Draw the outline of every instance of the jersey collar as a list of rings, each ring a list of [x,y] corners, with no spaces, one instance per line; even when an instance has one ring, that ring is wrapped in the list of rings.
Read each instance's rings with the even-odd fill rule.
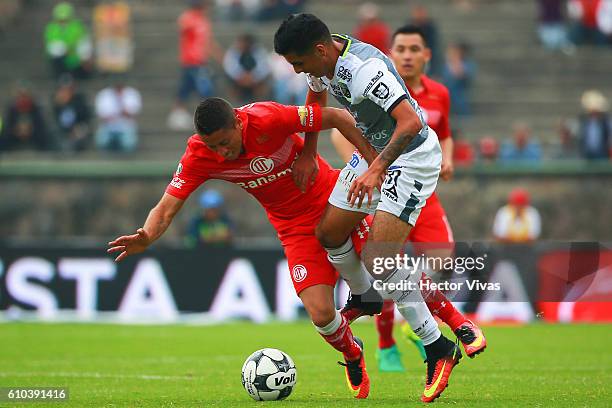
[[[352,39],[348,36],[340,34],[332,34],[332,38],[344,42],[344,46],[340,52],[340,58],[344,58],[348,52],[349,49],[352,44]]]
[[[239,155],[239,158],[244,158],[248,159],[256,157],[257,155],[255,148],[255,141],[249,138],[248,125],[249,127],[248,118],[248,114],[239,108],[234,110],[237,117],[241,119],[242,123],[242,145],[244,152]]]
[[[332,34],[332,38],[340,42],[344,42],[344,46],[340,52],[340,56],[337,60],[334,69],[334,77],[327,79],[331,82],[336,77],[340,66],[340,60],[344,58],[348,52],[349,49],[352,43],[352,39],[347,36],[339,34]]]

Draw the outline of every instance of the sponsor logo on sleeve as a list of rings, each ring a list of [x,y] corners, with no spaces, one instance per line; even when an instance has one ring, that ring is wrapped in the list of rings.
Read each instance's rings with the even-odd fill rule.
[[[303,126],[306,126],[306,124],[308,113],[308,109],[304,106],[299,106],[297,109],[300,120],[300,124]]]
[[[378,71],[376,75],[374,76],[366,87],[363,93],[363,96],[367,96],[368,93],[373,86],[382,78],[384,74],[382,71]]]
[[[386,99],[389,97],[390,93],[389,88],[384,82],[380,82],[374,89],[371,93],[376,97],[380,99]]]
[[[314,125],[314,109],[312,106],[308,106],[308,127],[313,127]]]
[[[173,178],[171,182],[170,183],[171,186],[177,189],[181,189],[183,185],[184,183],[185,185],[185,180],[184,180],[179,177],[178,177],[181,173],[183,169],[183,166],[181,162],[179,162]]]
[[[185,180],[182,179],[176,176],[175,176],[170,183],[171,186],[177,189],[181,189],[184,184],[185,184]]]
[[[340,66],[338,72],[337,76],[341,79],[347,82],[350,82],[352,79],[352,74],[349,69],[342,66]]]

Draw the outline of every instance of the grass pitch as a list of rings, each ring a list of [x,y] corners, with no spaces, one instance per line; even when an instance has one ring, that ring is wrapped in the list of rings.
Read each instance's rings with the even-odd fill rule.
[[[239,323],[216,326],[144,326],[10,323],[0,324],[0,387],[69,387],[70,398],[67,403],[54,403],[50,406],[91,407],[229,407],[277,404],[289,407],[422,406],[419,400],[423,387],[425,368],[413,346],[403,341],[398,329],[395,334],[408,372],[401,374],[379,374],[374,357],[376,339],[373,323],[353,324],[353,332],[364,339],[372,388],[368,401],[355,401],[347,391],[342,367],[335,364],[340,356],[317,335],[309,322],[303,321],[298,323],[258,325]],[[449,387],[435,405],[469,407],[521,406],[540,407],[574,407],[612,406],[612,355],[609,344],[612,337],[612,325],[549,325],[537,324],[521,327],[484,327],[489,346],[485,352],[472,360],[464,357],[453,373]],[[240,382],[240,370],[245,358],[253,351],[265,347],[279,348],[293,357],[298,370],[298,383],[288,400],[281,402],[254,402],[243,389]],[[0,402],[0,406],[30,406],[34,403],[15,404]]]

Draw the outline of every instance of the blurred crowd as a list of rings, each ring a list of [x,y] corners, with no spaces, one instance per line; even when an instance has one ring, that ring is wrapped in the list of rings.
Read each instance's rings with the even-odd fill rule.
[[[42,102],[34,84],[21,81],[15,85],[0,124],[0,151],[25,150],[43,150],[73,152],[92,150],[129,153],[139,151],[139,118],[143,105],[141,93],[129,80],[134,61],[134,41],[132,33],[132,10],[126,1],[104,0],[95,3],[90,25],[86,24],[73,4],[63,1],[56,4],[45,28],[43,39],[50,74],[57,83],[49,104]],[[303,11],[306,0],[188,0],[177,21],[180,74],[177,78],[174,103],[166,118],[166,128],[175,131],[191,131],[193,127],[190,104],[194,99],[220,94],[238,104],[270,99],[286,104],[303,104],[307,90],[306,81],[283,58],[269,51],[270,45],[264,44],[251,32],[239,33],[231,45],[225,49],[216,42],[213,25],[222,22],[280,20],[290,13]],[[450,91],[455,139],[455,161],[458,166],[468,166],[478,162],[506,164],[520,162],[535,164],[546,159],[610,159],[612,149],[612,118],[607,97],[597,89],[585,90],[580,101],[576,101],[576,115],[562,120],[557,127],[558,138],[555,142],[542,144],[540,135],[533,133],[529,123],[516,121],[506,134],[486,136],[478,140],[461,132],[461,119],[473,114],[471,95],[478,77],[477,56],[471,44],[459,38],[445,42],[425,3],[412,3],[405,22],[422,28],[432,52],[427,74],[444,83]],[[612,35],[612,0],[535,0],[538,4],[538,35],[545,49],[573,55],[577,47],[587,44],[604,47],[610,47]],[[357,7],[353,35],[388,53],[393,29],[385,21],[376,3],[364,3]],[[477,0],[454,0],[455,7],[468,10],[479,6]],[[106,78],[107,87],[92,90],[87,81],[92,77]],[[94,91],[95,97],[90,101],[83,90]]]
[[[543,46],[550,50],[559,50],[572,55],[576,47],[587,44],[602,46],[610,46],[612,42],[612,1],[608,0],[537,0],[539,9],[538,20],[538,35]]]

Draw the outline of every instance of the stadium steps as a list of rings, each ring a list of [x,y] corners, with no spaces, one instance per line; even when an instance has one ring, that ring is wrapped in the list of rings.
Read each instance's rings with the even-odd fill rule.
[[[440,28],[443,42],[465,40],[472,44],[478,71],[472,94],[474,115],[460,122],[466,138],[476,139],[486,134],[505,139],[511,132],[512,123],[518,120],[529,122],[537,135],[547,142],[556,139],[556,128],[561,117],[573,117],[580,110],[579,99],[584,89],[604,86],[604,92],[611,96],[612,85],[608,79],[609,69],[612,64],[612,52],[608,49],[580,48],[573,57],[547,52],[540,47],[536,36],[535,7],[533,2],[519,2],[508,0],[492,2],[477,1],[477,7],[467,12],[448,6],[447,0],[431,0],[426,3]],[[170,132],[165,128],[165,119],[172,105],[178,79],[176,18],[183,9],[183,3],[140,0],[131,0],[136,63],[133,70],[127,75],[128,83],[137,87],[143,95],[144,105],[139,119],[141,132],[141,154],[147,156],[163,151],[167,154],[181,154],[186,133]],[[42,39],[44,27],[51,12],[52,3],[44,0],[29,0],[25,14],[19,17],[13,29],[6,31],[0,40],[0,87],[6,91],[18,75],[32,82],[42,102],[47,106],[54,85],[45,60]],[[355,2],[311,0],[307,9],[329,21],[333,31],[349,32],[355,27]],[[232,24],[215,21],[214,26],[216,39],[225,47],[229,46],[237,33],[245,31],[255,32],[269,50],[277,22],[256,24],[241,22]],[[408,4],[398,1],[381,1],[383,17],[393,28],[407,21],[409,12]],[[97,77],[82,83],[81,87],[92,101],[96,91],[108,84],[108,78]],[[78,2],[77,11],[88,23],[91,19],[91,1]],[[327,158],[335,157],[327,137],[321,137],[321,150]],[[221,85],[219,94],[227,94]]]

